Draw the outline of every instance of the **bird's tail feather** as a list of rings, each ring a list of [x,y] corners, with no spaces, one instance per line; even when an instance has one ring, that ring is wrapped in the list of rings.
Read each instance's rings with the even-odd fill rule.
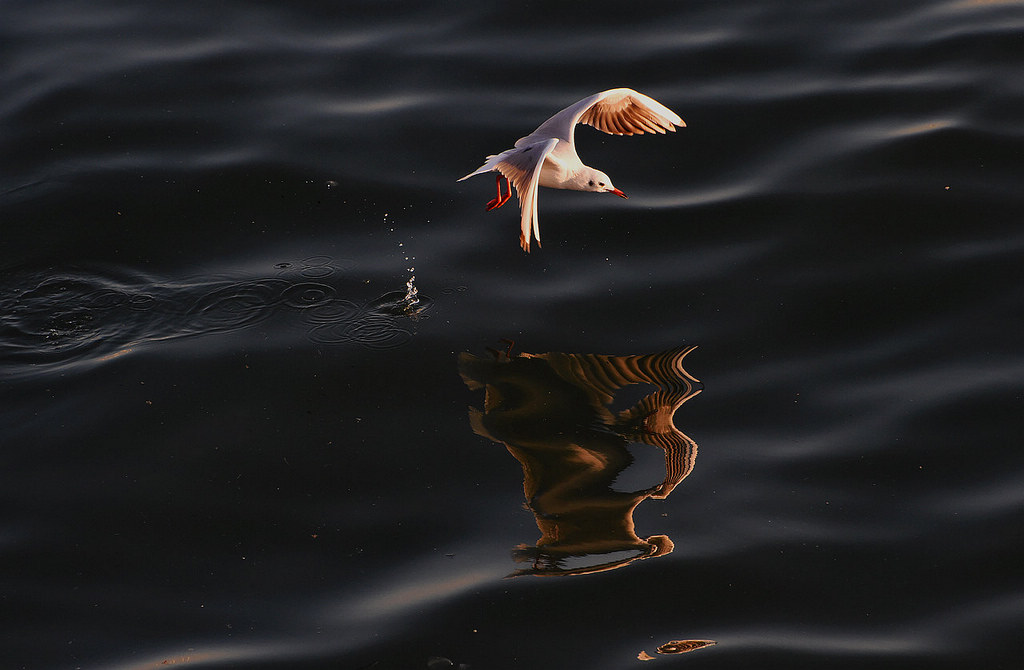
[[[490,155],[486,157],[485,162],[481,167],[457,180],[458,181],[462,181],[477,175],[493,171],[497,165],[505,156],[506,152]]]

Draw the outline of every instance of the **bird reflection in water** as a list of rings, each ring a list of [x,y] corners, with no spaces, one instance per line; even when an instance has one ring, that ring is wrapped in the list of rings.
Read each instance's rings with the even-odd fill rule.
[[[469,389],[485,391],[483,410],[469,408],[471,426],[477,434],[504,445],[523,467],[526,505],[534,513],[541,536],[535,546],[521,545],[511,553],[517,562],[530,565],[508,575],[558,576],[587,574],[619,568],[639,559],[667,555],[675,544],[664,534],[641,539],[634,530],[633,511],[647,498],[665,498],[692,471],[698,445],[674,426],[673,417],[679,406],[702,391],[700,383],[683,369],[682,361],[696,346],[680,347],[659,354],[623,356],[556,353],[513,353],[511,343],[507,351],[494,351],[486,358],[463,352],[459,357],[459,372]],[[612,487],[616,479],[634,460],[627,446],[633,442],[651,445],[664,450],[666,476],[661,482],[638,491],[619,491]],[[628,387],[651,386],[650,392],[625,410],[613,411],[612,405],[621,403]]]

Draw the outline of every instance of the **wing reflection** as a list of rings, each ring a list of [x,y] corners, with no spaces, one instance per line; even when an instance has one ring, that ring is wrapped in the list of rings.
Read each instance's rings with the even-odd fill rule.
[[[463,353],[459,356],[459,372],[469,389],[485,389],[483,410],[469,408],[473,432],[504,445],[523,467],[526,505],[534,513],[541,536],[535,546],[521,545],[512,552],[514,560],[530,565],[509,575],[561,576],[593,573],[618,568],[637,560],[671,553],[675,544],[665,535],[656,535],[641,540],[634,531],[633,510],[646,498],[665,498],[692,471],[698,445],[674,426],[672,417],[679,406],[702,391],[701,384],[682,368],[682,359],[697,347],[689,346],[649,355],[619,356],[555,353],[535,354],[492,351],[489,358]],[[626,446],[637,441],[664,450],[665,474],[662,482],[635,492],[614,490],[615,480],[634,460]],[[623,411],[614,412],[612,406],[635,385],[654,386],[649,393]]]

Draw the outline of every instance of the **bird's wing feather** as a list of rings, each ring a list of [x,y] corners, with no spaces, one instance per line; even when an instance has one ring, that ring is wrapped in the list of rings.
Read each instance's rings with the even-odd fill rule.
[[[580,118],[586,111],[603,94],[599,93],[585,98],[562,110],[549,118],[530,134],[519,139],[515,146],[521,146],[539,141],[541,138],[554,137],[572,144],[574,137],[574,129]]]
[[[520,243],[525,252],[530,252],[531,230],[539,245],[540,241],[537,199],[540,176],[543,164],[559,141],[556,137],[506,151],[496,157],[494,168],[509,180],[517,190],[521,213],[521,228]]]
[[[676,114],[663,105],[649,97],[627,88],[609,90],[597,95],[593,101],[579,116],[578,122],[590,125],[608,134],[631,135],[651,132],[663,134],[667,131],[674,132],[676,126],[685,127],[685,122]]]
[[[675,113],[654,99],[628,88],[619,88],[605,91],[585,98],[562,110],[547,120],[532,133],[516,142],[516,146],[533,143],[544,137],[556,137],[574,145],[574,127],[580,123],[590,125],[606,133],[621,135],[674,132],[676,127],[685,127],[685,122]]]

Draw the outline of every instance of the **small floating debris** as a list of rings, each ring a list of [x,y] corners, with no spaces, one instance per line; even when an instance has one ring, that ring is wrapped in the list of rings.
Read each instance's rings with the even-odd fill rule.
[[[641,661],[648,661],[655,660],[655,657],[651,656],[645,651],[641,651],[636,658]]]
[[[678,640],[676,641],[671,641],[658,647],[656,653],[663,654],[678,654],[692,651],[717,644],[715,640]]]

